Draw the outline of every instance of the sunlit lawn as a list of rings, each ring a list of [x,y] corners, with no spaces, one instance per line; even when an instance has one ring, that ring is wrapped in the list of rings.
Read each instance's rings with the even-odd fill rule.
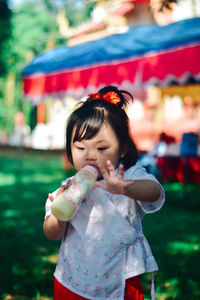
[[[53,274],[60,242],[54,242],[47,240],[44,236],[42,228],[44,213],[44,207],[48,192],[55,190],[66,176],[63,166],[62,156],[50,154],[10,152],[0,151],[0,252],[0,296],[2,300],[20,299],[52,299],[53,289]],[[162,210],[152,215],[146,216],[144,220],[144,231],[152,247],[153,252],[157,260],[160,270],[155,276],[156,284],[156,294],[158,300],[172,299],[185,300],[199,299],[200,295],[199,274],[200,266],[199,262],[200,248],[199,226],[200,222],[199,210],[200,206],[200,187],[189,185],[183,189],[178,183],[165,185],[167,200]],[[150,291],[151,277],[148,273],[142,279],[146,295],[145,300],[150,299]],[[66,175],[72,175],[72,171]]]

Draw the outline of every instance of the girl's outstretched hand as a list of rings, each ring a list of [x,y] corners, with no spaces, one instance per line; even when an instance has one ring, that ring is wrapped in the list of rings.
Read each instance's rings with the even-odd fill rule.
[[[67,179],[67,182],[63,185],[61,187],[57,192],[56,195],[57,196],[62,193],[65,189],[67,189],[70,183],[71,183],[71,179]],[[50,193],[49,192],[48,196],[51,201],[55,200],[54,199],[53,195]]]
[[[107,169],[103,168],[102,165],[100,165],[98,166],[100,170],[105,181],[105,183],[97,181],[95,183],[96,186],[106,190],[107,191],[114,194],[121,194],[126,195],[128,187],[134,183],[134,181],[132,180],[124,180],[124,167],[121,163],[119,166],[119,170],[117,174],[116,170],[109,159],[107,162]]]

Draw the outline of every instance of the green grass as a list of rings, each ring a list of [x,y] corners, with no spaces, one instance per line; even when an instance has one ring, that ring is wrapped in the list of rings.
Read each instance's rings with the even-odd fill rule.
[[[159,268],[159,272],[155,275],[157,299],[162,300],[170,300],[174,299],[181,300],[195,300],[200,298],[200,275],[199,277],[200,264],[199,258],[200,252],[200,237],[199,232],[200,216],[199,212],[200,204],[199,200],[200,186],[187,186],[183,188],[179,183],[164,185],[166,192],[166,203],[160,211],[152,215],[149,215],[145,217],[143,222],[145,234],[151,245],[152,251],[156,258]],[[143,285],[147,294],[148,296],[149,285],[152,277],[149,274],[144,276],[143,281]],[[147,297],[144,299],[151,299]]]
[[[9,300],[52,299],[53,289],[53,275],[60,243],[47,240],[44,235],[42,227],[44,215],[44,207],[48,192],[55,190],[66,176],[70,176],[73,172],[66,173],[63,169],[62,156],[42,153],[0,152],[0,260],[0,299]],[[159,266],[160,271],[155,275],[157,299],[162,300],[168,299],[189,300],[198,299],[200,294],[199,277],[200,264],[199,266],[200,243],[199,232],[200,216],[199,212],[200,204],[199,198],[200,186],[190,185],[183,188],[179,183],[165,184],[167,200],[162,210],[152,215],[144,217],[144,231],[150,243]],[[151,274],[147,274],[142,277],[145,294],[145,300],[150,299]]]

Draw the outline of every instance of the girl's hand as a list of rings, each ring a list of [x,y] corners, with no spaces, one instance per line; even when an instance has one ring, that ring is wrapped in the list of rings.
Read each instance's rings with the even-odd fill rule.
[[[124,167],[121,163],[119,166],[119,170],[117,174],[116,171],[110,160],[108,160],[107,163],[107,169],[103,168],[102,165],[100,165],[98,166],[106,183],[98,182],[99,181],[95,182],[95,184],[96,186],[106,190],[107,191],[114,194],[121,194],[126,195],[127,193],[128,187],[134,183],[134,181],[132,180],[127,180],[125,181],[123,177],[124,177]]]
[[[70,183],[71,183],[71,179],[67,179],[67,182],[63,185],[62,186],[57,192],[56,195],[57,196],[62,193],[65,189],[67,189]],[[51,201],[54,201],[54,198],[52,194],[50,193],[49,192],[48,196]]]

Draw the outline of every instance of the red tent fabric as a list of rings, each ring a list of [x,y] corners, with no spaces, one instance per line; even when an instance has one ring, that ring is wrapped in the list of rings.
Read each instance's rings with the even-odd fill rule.
[[[195,18],[177,22],[166,26],[150,25],[140,26],[130,29],[127,33],[110,36],[102,39],[71,47],[64,46],[46,52],[35,57],[32,62],[25,67],[22,74],[24,86],[24,95],[36,104],[49,95],[59,97],[63,97],[69,95],[76,97],[81,97],[95,91],[105,85],[112,84],[117,85],[121,88],[127,89],[136,95],[151,85],[156,85],[164,87],[174,83],[183,85],[188,82],[200,82],[200,18]]]

